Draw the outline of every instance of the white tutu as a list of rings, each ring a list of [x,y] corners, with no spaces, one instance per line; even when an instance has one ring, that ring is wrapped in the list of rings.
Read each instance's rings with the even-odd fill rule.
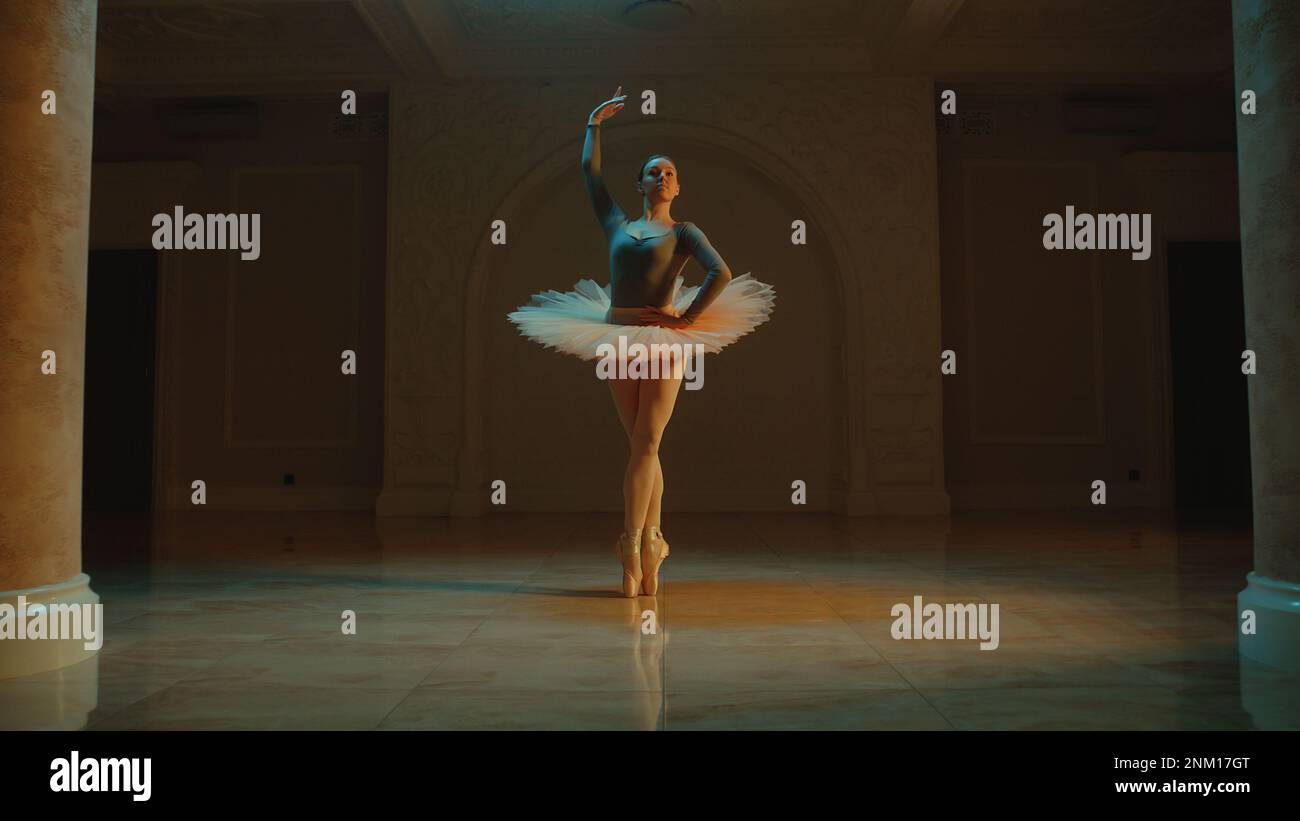
[[[521,334],[550,348],[588,360],[599,359],[599,347],[606,342],[618,349],[620,336],[626,337],[626,345],[663,343],[700,344],[705,352],[716,353],[767,320],[773,309],[775,293],[772,287],[753,278],[748,273],[730,280],[725,288],[688,328],[675,329],[656,326],[610,324],[605,320],[611,305],[610,287],[599,285],[591,279],[582,279],[568,293],[549,290],[532,296],[533,302],[506,316],[518,327]],[[678,276],[674,288],[673,306],[679,314],[685,311],[695,298],[700,286],[681,287],[684,277]]]

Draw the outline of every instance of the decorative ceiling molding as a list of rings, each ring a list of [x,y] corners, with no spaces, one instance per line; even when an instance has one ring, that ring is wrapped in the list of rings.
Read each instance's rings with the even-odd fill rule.
[[[1156,40],[1172,37],[1196,40],[1210,39],[1222,31],[1231,29],[1231,10],[1228,0],[1053,0],[1049,2],[1027,2],[1023,0],[969,0],[951,22],[944,39],[961,40],[988,38],[1001,41],[1013,39],[1075,39],[1092,40],[1109,37]]]
[[[367,91],[387,89],[400,69],[372,34],[351,4],[334,0],[268,0],[218,3],[199,0],[102,0],[98,18],[96,68],[99,85],[131,90],[133,94],[166,93],[179,87],[191,92],[216,93],[339,87]]]
[[[440,71],[427,43],[418,33],[403,4],[395,0],[352,0],[352,4],[358,15],[367,25],[371,33],[383,46],[391,58],[408,77],[430,77],[439,75]]]
[[[549,0],[400,0],[444,72],[450,77],[527,76],[578,76],[622,74],[699,74],[841,72],[866,72],[872,70],[867,23],[877,7],[854,0],[824,0],[795,3],[788,0],[659,0],[691,9],[685,23],[669,31],[648,30],[636,20],[625,19],[624,12],[641,4],[636,0],[572,0],[561,5]]]
[[[1150,82],[1166,79],[1231,77],[1232,52],[1230,0],[862,0],[332,0],[101,0],[97,57],[99,84],[154,95],[183,87],[187,93],[243,93],[317,91],[337,86],[369,91],[389,89],[395,79],[623,77],[631,81],[647,75],[772,76],[815,73],[934,76],[945,80]]]
[[[889,61],[908,63],[929,55],[933,47],[966,0],[910,0],[897,24],[891,28],[887,41],[881,45],[889,52]]]
[[[1117,81],[1198,75],[1219,75],[1232,65],[1232,20],[1229,0],[1057,0],[1045,4],[1016,0],[967,0],[947,25],[927,63],[934,74],[995,77],[1021,74],[1106,77]]]

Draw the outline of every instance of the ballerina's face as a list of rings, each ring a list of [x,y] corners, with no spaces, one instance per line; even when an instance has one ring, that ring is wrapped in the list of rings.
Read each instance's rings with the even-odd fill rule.
[[[681,192],[677,177],[677,169],[671,160],[665,157],[657,157],[645,165],[638,183],[638,191],[649,200],[653,202],[660,201],[670,202]]]

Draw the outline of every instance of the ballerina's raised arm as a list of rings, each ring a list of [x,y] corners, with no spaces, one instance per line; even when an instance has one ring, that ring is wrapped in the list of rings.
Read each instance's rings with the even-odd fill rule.
[[[622,94],[620,84],[613,98],[599,105],[589,117],[581,160],[581,165],[590,199],[597,216],[607,236],[625,220],[625,215],[606,187],[601,168],[600,135],[600,124],[623,108],[626,95]]]

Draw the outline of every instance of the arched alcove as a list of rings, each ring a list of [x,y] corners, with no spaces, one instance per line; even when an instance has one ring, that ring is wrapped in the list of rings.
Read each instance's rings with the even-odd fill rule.
[[[863,443],[846,417],[854,411],[849,373],[861,373],[862,344],[844,329],[859,326],[854,289],[843,280],[849,257],[833,217],[810,186],[776,153],[744,137],[710,125],[665,122],[606,128],[602,143],[605,177],[613,195],[633,218],[642,211],[633,184],[637,168],[649,153],[667,152],[678,162],[684,193],[674,204],[674,218],[698,223],[737,275],[747,272],[777,287],[776,312],[769,323],[706,363],[704,390],[683,393],[665,441],[662,460],[673,479],[664,498],[667,509],[776,509],[789,503],[790,483],[796,478],[836,492],[818,495],[825,510],[852,487],[856,462],[864,466]],[[511,509],[619,509],[619,482],[626,451],[606,386],[595,378],[593,366],[548,350],[520,337],[504,315],[540,289],[568,290],[581,276],[608,282],[607,250],[586,195],[575,145],[571,144],[538,162],[514,187],[492,216],[508,222],[507,246],[484,245],[475,255],[466,290],[465,428],[452,514],[482,515],[489,481],[503,478],[511,488]],[[810,237],[806,247],[789,244],[789,222],[805,219]],[[702,275],[694,261],[686,268],[687,283],[697,283]]]

